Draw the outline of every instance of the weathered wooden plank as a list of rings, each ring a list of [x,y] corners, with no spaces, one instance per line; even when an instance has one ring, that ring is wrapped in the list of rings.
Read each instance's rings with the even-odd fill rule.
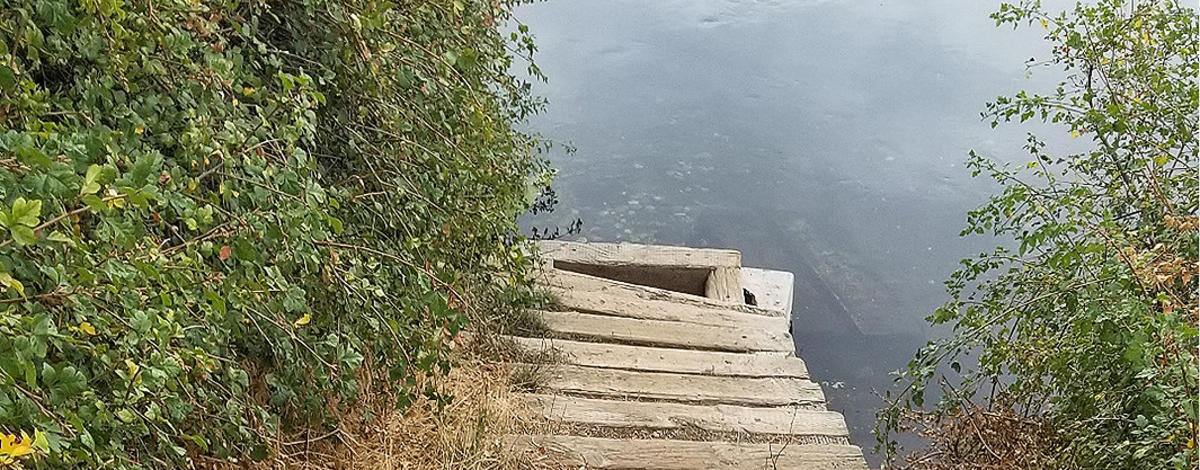
[[[543,365],[546,372],[541,386],[548,390],[599,398],[658,400],[697,404],[725,404],[763,407],[797,405],[818,409],[823,408],[824,396],[819,385],[806,379],[774,377],[762,378],[711,376],[648,372],[638,372],[610,369],[591,368],[572,365]]]
[[[792,408],[761,408],[727,405],[694,405],[664,402],[637,402],[536,394],[521,396],[522,403],[537,414],[557,422],[617,428],[631,428],[653,430],[676,430],[696,428],[710,432],[848,437],[848,430],[841,414],[829,411]]]
[[[557,351],[565,362],[583,366],[636,371],[667,372],[724,376],[809,378],[804,361],[798,357],[769,354],[754,354],[691,350],[583,342],[562,339],[512,338],[518,345],[528,352]]]
[[[536,243],[543,256],[558,261],[592,265],[621,266],[626,265],[692,268],[741,267],[741,254],[736,250],[699,248],[657,245],[644,245],[631,243],[575,242],[552,240],[546,240]]]
[[[722,442],[704,442],[673,440],[636,440],[567,436],[514,436],[511,440],[512,445],[527,452],[546,455],[551,461],[568,468],[584,468],[598,470],[692,470],[702,469],[723,470],[753,470],[776,469],[811,470],[864,470],[868,469],[859,447],[848,445],[824,444],[745,444]]]
[[[758,307],[763,308],[784,311],[789,317],[792,309],[794,286],[794,276],[791,272],[752,268],[742,268],[740,272],[742,287],[754,295]]]
[[[707,324],[718,324],[728,321],[750,321],[746,317],[766,317],[762,324],[788,329],[788,321],[782,311],[755,307],[741,304],[721,302],[710,299],[678,293],[663,289],[641,286],[560,270],[543,271],[540,281],[549,288],[559,304],[570,309],[636,318],[671,320]]]
[[[736,303],[740,304],[744,302],[744,294],[742,289],[740,272],[741,268],[719,267],[713,270],[706,279],[705,297],[723,302]]]
[[[666,246],[652,246],[624,243],[586,243],[555,241],[539,242],[538,247],[544,257],[551,259],[549,265],[558,269],[596,276],[639,285],[650,286],[705,297],[710,282],[719,282],[720,288],[733,289],[733,284],[740,286],[740,254],[732,250],[706,249]],[[713,274],[716,269],[732,272],[735,276],[731,278],[726,274],[714,278]],[[714,294],[728,294],[724,290]]]
[[[648,346],[656,346],[736,352],[773,352],[794,353],[794,344],[788,331],[771,331],[751,326],[720,326],[693,324],[673,321],[648,320],[573,312],[541,312],[547,327],[551,332],[573,338],[585,338],[599,341]]]

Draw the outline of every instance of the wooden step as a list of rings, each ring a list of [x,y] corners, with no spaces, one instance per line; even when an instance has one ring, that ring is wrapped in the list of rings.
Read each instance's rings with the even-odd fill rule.
[[[783,311],[715,300],[668,290],[632,284],[556,269],[545,269],[537,280],[548,287],[560,303],[572,309],[591,311],[643,319],[648,315],[659,315],[654,319],[677,319],[681,321],[704,322],[713,317],[719,319],[734,313],[741,313],[786,319]]]
[[[868,468],[858,447],[847,445],[825,444],[743,444],[724,442],[705,442],[670,440],[635,440],[569,436],[514,436],[509,439],[516,448],[548,457],[552,461],[566,468],[582,468],[598,470],[696,470],[700,469],[733,470],[793,469],[798,470],[864,470]]]
[[[667,372],[708,375],[754,377],[780,377],[809,378],[804,361],[797,357],[772,354],[753,354],[664,348],[597,343],[547,338],[542,339],[513,337],[514,342],[526,352],[556,351],[564,362],[584,366],[635,371]]]
[[[696,404],[722,404],[767,407],[796,405],[811,409],[824,409],[824,396],[820,385],[806,379],[774,377],[768,378],[729,377],[647,372],[637,372],[566,365],[540,365],[546,372],[541,386],[545,389],[575,395],[600,398],[667,401]]]
[[[764,269],[743,267],[740,271],[742,287],[754,296],[756,305],[761,308],[783,311],[787,316],[791,315],[794,291],[794,276],[791,272]]]
[[[567,335],[571,338],[636,345],[738,352],[770,351],[794,354],[794,343],[788,331],[772,331],[752,326],[723,326],[703,325],[670,321],[637,319],[573,312],[541,312],[549,330],[560,335]]]
[[[551,240],[537,241],[539,252],[545,257],[553,260],[579,264],[602,266],[625,266],[632,265],[708,269],[718,267],[741,267],[741,255],[737,250],[656,245],[646,245],[631,243],[581,242]]]
[[[686,304],[666,303],[632,297],[615,296],[603,291],[592,291],[570,287],[557,287],[551,284],[550,291],[555,297],[555,303],[565,309],[593,313],[630,318],[673,321],[708,325],[723,326],[732,324],[753,326],[774,331],[790,331],[790,324],[787,318],[768,316],[736,311],[731,309]],[[610,282],[598,279],[583,282]]]
[[[733,250],[664,246],[653,246],[625,243],[585,243],[558,241],[538,242],[538,250],[553,268],[701,296],[727,303],[744,301],[740,271],[741,257],[739,252]]]
[[[664,402],[633,402],[538,394],[522,395],[522,402],[537,413],[553,421],[616,428],[631,428],[655,430],[676,430],[697,428],[710,432],[845,437],[849,434],[842,416],[837,412],[791,408],[758,408],[728,405],[693,405]]]

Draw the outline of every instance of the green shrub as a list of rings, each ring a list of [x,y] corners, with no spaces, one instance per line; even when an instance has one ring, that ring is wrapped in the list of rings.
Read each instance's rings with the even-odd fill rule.
[[[880,417],[880,443],[895,451],[888,435],[902,428],[906,409],[923,409],[926,386],[939,382],[945,393],[936,410],[937,418],[953,417],[967,399],[994,399],[992,406],[1008,406],[1001,414],[1033,419],[1057,433],[1054,468],[1119,469],[1189,469],[1197,466],[1198,386],[1197,211],[1200,207],[1196,173],[1200,158],[1197,141],[1197,11],[1170,0],[1143,2],[1104,0],[1078,4],[1071,12],[1046,12],[1037,1],[1002,5],[994,17],[998,25],[1028,25],[1045,30],[1053,55],[1041,65],[1067,71],[1068,78],[1048,94],[1022,93],[996,100],[985,115],[996,123],[1034,119],[1055,125],[1062,132],[1090,142],[1090,151],[1057,156],[1035,135],[1028,138],[1029,163],[1020,167],[1006,166],[973,154],[970,167],[995,179],[1004,190],[968,216],[967,233],[992,233],[1012,243],[964,263],[947,283],[954,300],[928,318],[935,325],[952,325],[954,334],[921,350],[902,377],[911,384]],[[937,466],[934,454],[921,468],[966,468]],[[952,378],[934,381],[943,371]]]
[[[498,289],[523,287],[530,264],[514,245],[515,219],[530,204],[530,187],[546,183],[550,173],[536,154],[539,141],[510,127],[538,108],[524,83],[508,73],[514,56],[535,51],[523,27],[509,38],[497,30],[509,17],[514,0],[386,1],[332,0],[239,1],[4,0],[0,20],[0,285],[0,427],[10,432],[41,430],[48,439],[38,465],[124,468],[176,467],[199,455],[217,458],[263,458],[269,438],[291,427],[327,424],[359,396],[356,374],[364,364],[389,372],[403,405],[420,393],[418,377],[447,371],[449,340]]]

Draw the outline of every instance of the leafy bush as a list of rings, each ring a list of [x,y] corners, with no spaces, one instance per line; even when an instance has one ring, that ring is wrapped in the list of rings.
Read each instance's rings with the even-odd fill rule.
[[[893,458],[896,446],[888,437],[904,426],[905,409],[923,409],[925,389],[945,366],[962,376],[961,386],[940,378],[943,396],[933,413],[940,417],[954,417],[972,397],[1003,399],[1018,418],[1032,418],[1057,431],[1054,468],[1124,469],[1133,468],[1194,468],[1197,464],[1197,268],[1198,150],[1197,137],[1197,11],[1172,1],[1131,2],[1104,0],[1079,4],[1071,12],[1048,14],[1038,3],[1004,4],[994,16],[997,24],[1044,26],[1054,55],[1043,65],[1064,68],[1070,76],[1048,95],[1023,92],[996,100],[985,115],[996,123],[1034,119],[1056,124],[1077,137],[1091,139],[1092,151],[1062,156],[1051,155],[1042,140],[1030,135],[1027,146],[1032,157],[1025,168],[1011,168],[973,154],[970,162],[977,175],[984,172],[1000,183],[1004,191],[969,215],[967,233],[991,233],[1016,240],[1013,245],[968,261],[947,283],[954,300],[928,318],[934,325],[953,325],[954,336],[922,348],[903,375],[911,384],[882,415],[878,431]],[[930,454],[917,468],[948,468],[928,464],[939,456]],[[963,367],[967,360],[978,360],[978,367]]]
[[[509,74],[513,55],[535,51],[523,27],[509,38],[499,32],[515,1],[453,0],[120,1],[4,0],[0,21],[0,264],[0,427],[44,432],[49,452],[38,465],[123,468],[176,467],[193,458],[263,458],[268,438],[290,427],[327,424],[360,396],[358,374],[364,366],[388,371],[403,405],[418,393],[419,376],[446,372],[448,342],[499,289],[522,287],[529,264],[513,243],[514,217],[530,205],[529,188],[546,182],[550,172],[536,155],[538,141],[510,126],[538,108],[524,83]]]

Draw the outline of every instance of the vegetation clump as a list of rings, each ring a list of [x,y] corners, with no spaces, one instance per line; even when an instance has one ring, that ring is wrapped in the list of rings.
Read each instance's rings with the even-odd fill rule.
[[[175,468],[199,461],[264,459],[271,439],[292,428],[334,426],[338,415],[362,397],[362,372],[380,373],[401,407],[421,397],[445,401],[425,377],[447,373],[451,340],[477,311],[525,286],[530,263],[515,244],[515,217],[528,208],[551,174],[537,155],[540,141],[511,127],[539,107],[524,82],[509,73],[514,57],[535,51],[526,29],[500,33],[516,1],[442,0],[124,1],[5,0],[0,11],[0,328],[0,424],[8,434],[37,431],[38,466],[104,468]]]
[[[970,164],[976,173],[993,177],[1004,190],[969,215],[966,233],[989,233],[1014,242],[969,261],[946,282],[953,300],[928,318],[935,325],[951,325],[953,334],[920,350],[901,378],[910,384],[881,415],[877,432],[894,465],[923,469],[1027,468],[1034,456],[1039,468],[1132,469],[1194,469],[1198,463],[1197,278],[1198,143],[1197,138],[1197,10],[1170,0],[1139,2],[1104,0],[1082,3],[1066,13],[1047,12],[1037,1],[1003,5],[993,16],[998,25],[1042,27],[1053,46],[1051,59],[1039,65],[1064,69],[1069,77],[1048,94],[1022,93],[997,99],[984,115],[994,123],[1040,119],[1092,144],[1087,152],[1055,155],[1043,140],[1031,135],[1026,146],[1032,158],[1018,169],[972,154]],[[914,425],[924,426],[932,446],[900,460],[893,434]],[[932,409],[926,409],[925,393],[935,383],[942,397]]]

